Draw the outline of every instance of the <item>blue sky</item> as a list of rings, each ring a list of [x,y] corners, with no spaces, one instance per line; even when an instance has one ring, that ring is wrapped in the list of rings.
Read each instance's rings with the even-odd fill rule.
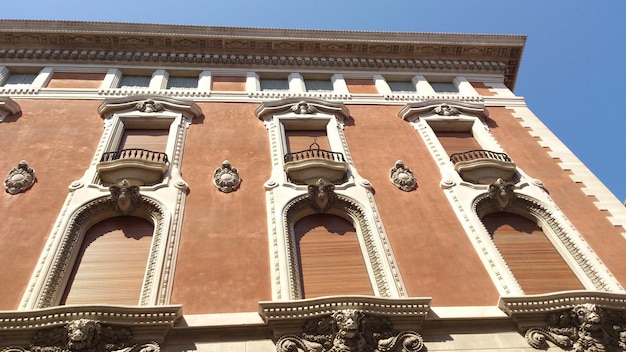
[[[181,0],[177,1],[119,0],[98,1],[82,0],[14,0],[4,2],[2,17],[6,19],[40,19],[156,23],[222,26],[320,29],[425,32],[516,34],[523,34],[528,36],[515,91],[517,95],[525,97],[528,106],[611,190],[623,202],[626,198],[626,90],[623,86],[626,80],[626,0],[589,1],[501,0],[477,1],[459,0],[453,1],[397,0],[384,1],[322,0],[313,1],[259,0]]]

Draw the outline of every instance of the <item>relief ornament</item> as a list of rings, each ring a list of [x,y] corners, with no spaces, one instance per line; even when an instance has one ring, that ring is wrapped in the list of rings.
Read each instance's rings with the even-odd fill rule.
[[[18,163],[17,167],[13,167],[9,172],[4,182],[4,186],[7,193],[13,195],[24,192],[31,188],[36,181],[34,169],[28,166],[27,161],[23,160]]]
[[[411,170],[411,169],[405,166],[402,160],[397,160],[394,165],[390,170],[390,179],[393,184],[400,189],[406,192],[409,192],[417,188],[417,183]]]
[[[578,352],[626,352],[626,320],[622,311],[603,309],[595,304],[586,303],[575,306],[570,310],[549,316],[546,327],[529,328],[525,333],[525,337],[530,346],[536,349],[545,349],[549,348],[547,340],[565,350],[572,350]]]
[[[19,346],[10,346],[3,349],[0,352],[159,352],[161,347],[155,342],[151,342],[139,345],[132,342],[132,335],[128,329],[124,328],[109,326],[102,324],[98,321],[89,319],[78,319],[69,322],[62,327],[53,328],[39,331],[31,340],[31,345],[27,348]]]
[[[366,315],[362,310],[352,309],[335,310],[330,316],[320,319],[308,321],[304,327],[302,335],[287,335],[278,339],[276,346],[277,352],[386,352],[415,352],[422,351],[424,346],[422,337],[416,331],[407,331],[395,332],[390,321],[386,318]]]
[[[241,179],[238,172],[237,168],[232,167],[228,160],[224,160],[221,166],[217,168],[214,172],[213,179],[213,183],[221,192],[225,193],[229,193],[237,190],[241,183]]]

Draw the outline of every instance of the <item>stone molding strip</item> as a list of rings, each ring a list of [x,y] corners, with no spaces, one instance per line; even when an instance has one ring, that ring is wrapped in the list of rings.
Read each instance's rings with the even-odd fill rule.
[[[7,332],[26,329],[31,330],[54,326],[62,325],[77,319],[95,319],[107,324],[114,324],[130,326],[155,327],[159,326],[166,327],[172,326],[176,321],[182,317],[182,306],[178,305],[143,307],[136,307],[96,305],[88,306],[59,306],[35,310],[4,311],[0,312],[0,336]]]
[[[626,294],[621,294],[596,291],[584,291],[570,291],[547,294],[519,296],[504,296],[499,299],[498,307],[514,320],[520,331],[524,331],[530,327],[539,326],[545,326],[546,322],[551,314],[558,312],[569,310],[578,305],[589,304],[593,304],[599,307],[616,310],[626,311]]]
[[[530,129],[529,132],[533,137],[538,138],[538,143],[545,148],[550,148],[549,155],[562,161],[558,164],[564,171],[571,172],[570,178],[577,183],[582,183],[583,187],[581,189],[587,196],[594,197],[599,201],[593,202],[600,211],[606,211],[611,215],[607,215],[607,219],[616,227],[622,227],[617,231],[621,231],[622,236],[626,239],[626,208],[606,186],[569,150],[567,146],[554,135],[526,106],[522,107],[517,107],[513,109],[513,115],[516,119],[520,119],[522,126]]]

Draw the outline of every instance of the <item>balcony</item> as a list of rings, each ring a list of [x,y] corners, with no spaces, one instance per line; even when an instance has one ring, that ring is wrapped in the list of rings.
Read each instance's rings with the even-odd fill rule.
[[[104,153],[100,161],[96,166],[98,172],[103,184],[117,184],[126,178],[130,184],[139,186],[152,185],[161,182],[165,173],[168,168],[169,160],[165,153],[152,151],[138,148],[130,148],[117,151]]]
[[[465,152],[457,153],[451,155],[450,160],[454,165],[456,170],[465,181],[477,184],[489,184],[500,178],[506,181],[511,181],[514,177],[516,173],[516,165],[512,161],[507,154],[485,150],[473,150]]]
[[[348,168],[343,154],[338,152],[334,152],[321,149],[315,141],[309,149],[286,154],[284,157],[284,169],[290,181],[297,184],[314,184],[320,179],[333,184],[341,183],[346,177]]]

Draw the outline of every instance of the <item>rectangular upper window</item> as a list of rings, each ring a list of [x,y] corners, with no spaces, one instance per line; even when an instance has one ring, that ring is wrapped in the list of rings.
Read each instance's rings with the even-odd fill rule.
[[[289,83],[287,79],[271,79],[261,78],[260,81],[260,88],[262,91],[283,90],[289,90]]]
[[[119,88],[125,89],[140,88],[148,88],[150,84],[151,76],[143,76],[123,75],[120,81]]]
[[[458,88],[454,83],[450,82],[429,82],[433,90],[438,93],[459,93],[459,89]]]
[[[167,85],[166,89],[180,90],[183,89],[196,89],[198,85],[198,77],[184,77],[170,76],[167,81]]]
[[[415,93],[416,91],[416,85],[409,81],[387,81],[387,83],[392,92],[397,93]]]
[[[308,92],[324,92],[333,91],[333,84],[331,80],[311,79],[305,79],[304,81],[307,93]]]
[[[11,73],[5,80],[2,85],[4,87],[11,87],[15,88],[20,87],[27,87],[31,85],[34,81],[38,74],[32,73],[34,74],[28,73]]]

